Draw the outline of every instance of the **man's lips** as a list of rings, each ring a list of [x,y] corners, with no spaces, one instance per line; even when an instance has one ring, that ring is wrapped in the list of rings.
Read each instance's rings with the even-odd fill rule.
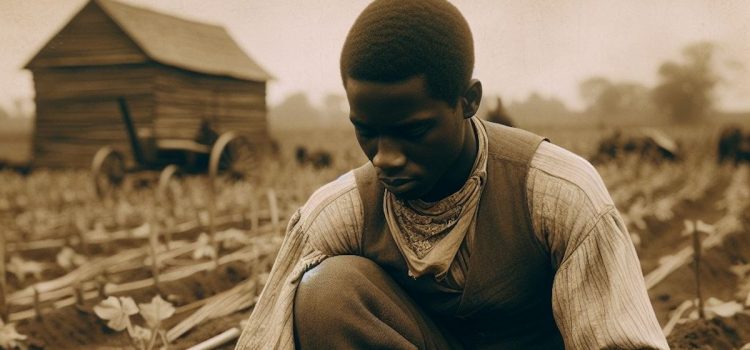
[[[413,191],[418,185],[417,179],[410,177],[379,177],[378,179],[388,191],[392,193],[397,195],[401,195]]]
[[[385,185],[389,187],[398,187],[410,182],[414,180],[410,178],[379,178],[380,181]]]

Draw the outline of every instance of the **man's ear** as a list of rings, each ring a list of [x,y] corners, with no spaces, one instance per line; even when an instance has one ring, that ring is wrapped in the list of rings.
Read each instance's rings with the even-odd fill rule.
[[[468,87],[460,99],[460,103],[462,103],[463,114],[464,118],[470,118],[476,114],[479,108],[480,103],[482,98],[482,86],[480,81],[476,79],[472,79],[470,82]]]

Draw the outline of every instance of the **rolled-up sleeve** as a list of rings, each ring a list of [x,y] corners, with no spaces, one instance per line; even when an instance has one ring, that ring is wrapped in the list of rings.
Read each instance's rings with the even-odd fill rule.
[[[553,288],[553,310],[556,321],[565,341],[566,348],[573,349],[669,349],[654,313],[646,290],[637,255],[628,234],[616,209],[611,207],[599,215],[584,239],[563,261],[556,273]]]
[[[540,244],[548,251],[555,274],[552,293],[553,313],[567,349],[669,349],[649,299],[638,258],[626,227],[597,171],[584,159],[555,145],[543,142],[532,160],[527,183],[527,192],[534,231]]]

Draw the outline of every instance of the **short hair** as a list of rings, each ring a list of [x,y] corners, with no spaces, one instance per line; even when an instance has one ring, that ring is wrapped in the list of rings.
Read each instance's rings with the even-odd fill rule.
[[[467,87],[472,75],[474,63],[473,39],[468,23],[456,7],[445,0],[376,0],[364,9],[349,31],[342,50],[340,66],[344,87],[349,77],[359,80],[391,83],[418,76],[424,76],[428,92],[433,97],[447,102],[454,107],[459,97]]]

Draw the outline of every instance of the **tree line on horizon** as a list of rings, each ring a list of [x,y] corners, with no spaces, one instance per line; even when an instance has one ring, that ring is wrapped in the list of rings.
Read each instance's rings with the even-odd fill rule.
[[[715,60],[716,46],[709,42],[699,42],[685,47],[682,52],[683,62],[668,61],[661,64],[658,70],[659,81],[656,86],[650,88],[641,83],[630,81],[615,81],[602,77],[590,77],[579,84],[579,93],[587,105],[587,111],[601,117],[630,115],[663,116],[674,122],[692,122],[699,121],[715,110],[716,101],[715,88],[723,79],[717,69]]]
[[[665,61],[658,68],[658,83],[651,88],[640,82],[614,80],[601,76],[593,76],[579,83],[578,89],[585,106],[583,110],[571,110],[560,98],[553,96],[545,96],[537,92],[532,92],[523,100],[506,103],[498,96],[485,96],[478,115],[483,118],[499,106],[512,119],[524,124],[544,123],[563,120],[570,121],[571,116],[588,123],[604,123],[615,120],[636,120],[645,121],[662,120],[668,122],[694,122],[704,120],[706,116],[715,111],[716,100],[715,89],[723,80],[717,68],[716,47],[712,42],[699,42],[686,46],[682,51],[682,61]],[[324,97],[321,104],[315,105],[304,92],[297,92],[286,97],[283,101],[269,109],[269,119],[273,128],[299,128],[342,127],[348,125],[348,114],[346,98],[340,95],[330,94]]]

